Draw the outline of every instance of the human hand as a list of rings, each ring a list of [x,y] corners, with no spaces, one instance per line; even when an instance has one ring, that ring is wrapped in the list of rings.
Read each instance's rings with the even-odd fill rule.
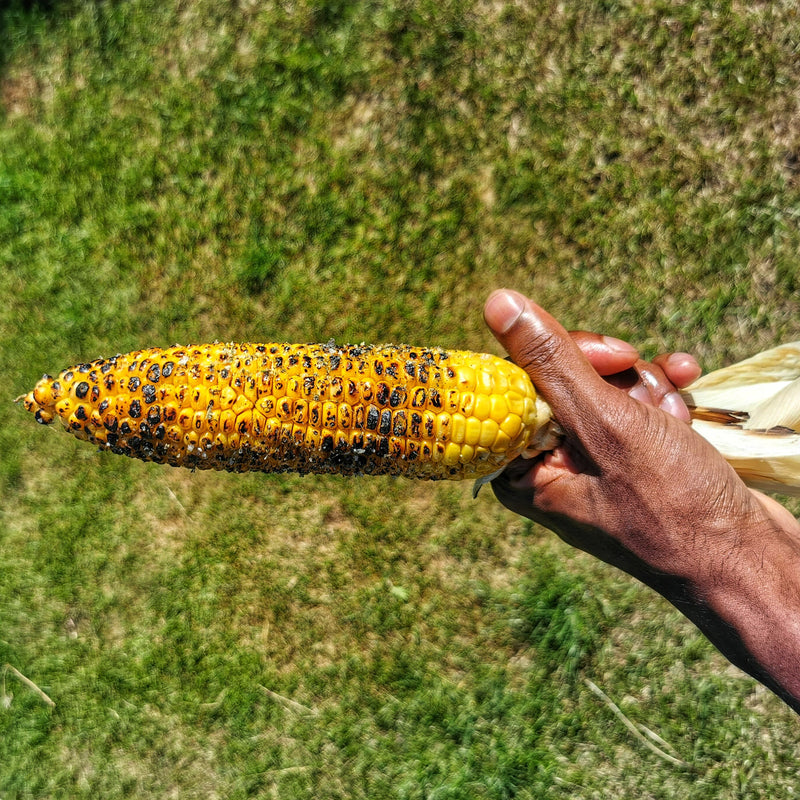
[[[551,316],[515,292],[500,292],[489,298],[485,312],[487,323],[514,361],[526,369],[565,433],[561,446],[532,460],[517,460],[492,484],[496,495],[506,506],[553,529],[568,542],[640,577],[649,569],[689,578],[699,570],[716,568],[706,562],[707,549],[702,542],[708,536],[730,539],[731,515],[737,515],[736,526],[750,528],[763,522],[749,492],[720,455],[685,424],[688,415],[659,365],[645,365],[629,346],[583,332],[571,338]],[[696,368],[684,358],[677,370],[669,356],[660,361],[670,371],[696,377]],[[704,532],[691,542],[685,532],[697,529],[702,516]],[[605,381],[598,373],[611,373]]]
[[[651,366],[640,360],[631,346],[593,334],[568,334],[549,314],[516,292],[500,291],[489,297],[484,312],[487,324],[515,362],[526,370],[565,434],[560,446],[531,460],[517,459],[492,483],[496,496],[508,508],[557,532],[565,541],[639,578],[673,602],[734,662],[766,684],[800,711],[800,622],[800,543],[795,520],[778,504],[748,490],[722,456],[687,424],[688,413],[675,398],[674,390],[697,377],[697,363],[682,354],[660,357]]]

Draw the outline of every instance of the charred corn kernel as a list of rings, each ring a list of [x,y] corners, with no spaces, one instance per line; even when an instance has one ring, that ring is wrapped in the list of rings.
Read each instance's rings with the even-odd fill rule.
[[[445,444],[451,440],[451,426],[452,418],[450,414],[442,413],[436,417],[435,428],[435,436],[437,440]]]
[[[430,348],[275,344],[213,344],[145,350],[79,365],[54,376],[44,376],[24,398],[24,405],[44,425],[59,417],[68,431],[112,452],[177,466],[244,471],[391,474],[433,479],[476,478],[496,471],[526,448],[544,417],[527,374],[511,363],[495,356]]]
[[[459,409],[465,416],[470,417],[474,414],[476,394],[472,392],[464,392],[460,398]]]
[[[177,416],[177,422],[180,427],[185,430],[189,430],[191,428],[194,411],[191,406],[180,409]]]
[[[236,391],[228,385],[225,385],[221,390],[219,397],[220,408],[224,410],[232,407],[236,401],[238,396]],[[263,399],[261,402],[265,402]]]
[[[456,413],[459,409],[461,394],[458,390],[452,389],[446,393],[443,405],[445,413],[450,414]],[[432,401],[431,405],[436,405]]]
[[[472,391],[475,389],[476,381],[476,371],[471,365],[465,365],[456,370],[457,380],[457,385],[460,391]]]

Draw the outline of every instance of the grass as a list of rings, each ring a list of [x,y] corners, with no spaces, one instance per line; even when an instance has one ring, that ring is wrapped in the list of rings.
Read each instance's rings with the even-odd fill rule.
[[[731,668],[677,612],[633,582],[499,508],[486,491],[473,503],[468,488],[383,480],[191,474],[106,456],[31,423],[11,401],[47,370],[141,346],[218,339],[411,341],[498,351],[482,324],[480,306],[490,289],[505,284],[530,293],[566,323],[628,337],[650,355],[670,347],[692,350],[710,368],[798,336],[800,144],[796,130],[800,25],[791,4],[676,3],[300,2],[40,2],[4,4],[0,12],[0,366],[5,377],[0,405],[0,666],[0,797],[558,798],[563,797],[790,798],[796,793],[798,721],[777,699]],[[662,759],[630,732],[588,682],[599,687],[629,720],[661,736],[688,767]],[[52,708],[17,672],[52,699]]]

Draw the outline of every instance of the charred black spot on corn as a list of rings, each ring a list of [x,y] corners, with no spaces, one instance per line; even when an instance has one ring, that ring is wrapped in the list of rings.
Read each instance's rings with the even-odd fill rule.
[[[113,453],[189,468],[246,471],[355,474],[390,474],[432,479],[478,477],[494,472],[525,449],[539,427],[536,394],[526,373],[508,361],[487,354],[401,346],[339,346],[328,344],[218,344],[145,350],[79,365],[42,378],[22,400],[40,424],[50,424],[58,417],[67,431]]]

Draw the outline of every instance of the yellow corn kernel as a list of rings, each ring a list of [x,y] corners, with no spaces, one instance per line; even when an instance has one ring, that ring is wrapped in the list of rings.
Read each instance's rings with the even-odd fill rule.
[[[194,410],[191,406],[180,408],[177,417],[177,424],[184,430],[189,430],[192,426],[192,422],[194,415]]]
[[[464,441],[466,445],[471,446],[477,445],[481,439],[482,429],[481,421],[475,417],[467,417],[465,421],[465,428]]]
[[[24,398],[24,406],[44,425],[59,417],[69,432],[113,452],[176,466],[205,469],[315,472],[345,474],[390,474],[432,479],[476,478],[497,471],[526,448],[537,427],[536,393],[526,374],[510,362],[493,356],[431,348],[315,345],[267,344],[217,344],[144,350],[78,366],[41,379]]]
[[[437,440],[446,443],[450,441],[451,437],[451,425],[452,419],[451,415],[443,413],[436,417],[435,426],[435,435]]]
[[[499,424],[503,422],[509,413],[509,407],[508,402],[505,396],[496,394],[492,394],[490,398],[491,411],[490,415],[491,419],[495,420]]]
[[[451,426],[451,441],[457,444],[462,444],[465,442],[466,434],[466,426],[467,418],[462,414],[458,413],[451,416],[452,423]]]
[[[491,448],[493,453],[498,454],[509,452],[511,449],[511,438],[501,430],[498,430],[494,444]]]
[[[443,462],[449,466],[454,466],[458,464],[460,460],[461,448],[455,443],[451,442],[445,446]]]
[[[506,394],[504,398],[507,404],[508,412],[522,418],[525,410],[524,398],[515,391],[511,390]]]
[[[460,448],[459,459],[460,463],[469,463],[474,460],[475,454],[475,447],[469,444],[465,444]]]
[[[522,429],[522,422],[520,417],[512,413],[511,412],[501,424],[500,427],[502,431],[513,440],[519,434]]]
[[[492,409],[490,396],[481,394],[477,394],[475,398],[474,408],[472,413],[478,420],[488,420],[491,416]]]
[[[55,403],[54,409],[56,414],[62,418],[68,416],[71,412],[73,408],[73,403],[72,399],[67,397],[62,399]]]
[[[481,369],[476,371],[475,381],[476,391],[478,394],[490,395],[495,391],[494,386],[494,380],[491,372],[485,369]]]
[[[489,394],[505,395],[509,390],[509,384],[506,372],[500,370],[496,370],[491,373],[492,381]]]
[[[478,443],[482,448],[490,448],[495,442],[500,431],[499,425],[493,419],[484,419],[480,424],[481,428]]]

